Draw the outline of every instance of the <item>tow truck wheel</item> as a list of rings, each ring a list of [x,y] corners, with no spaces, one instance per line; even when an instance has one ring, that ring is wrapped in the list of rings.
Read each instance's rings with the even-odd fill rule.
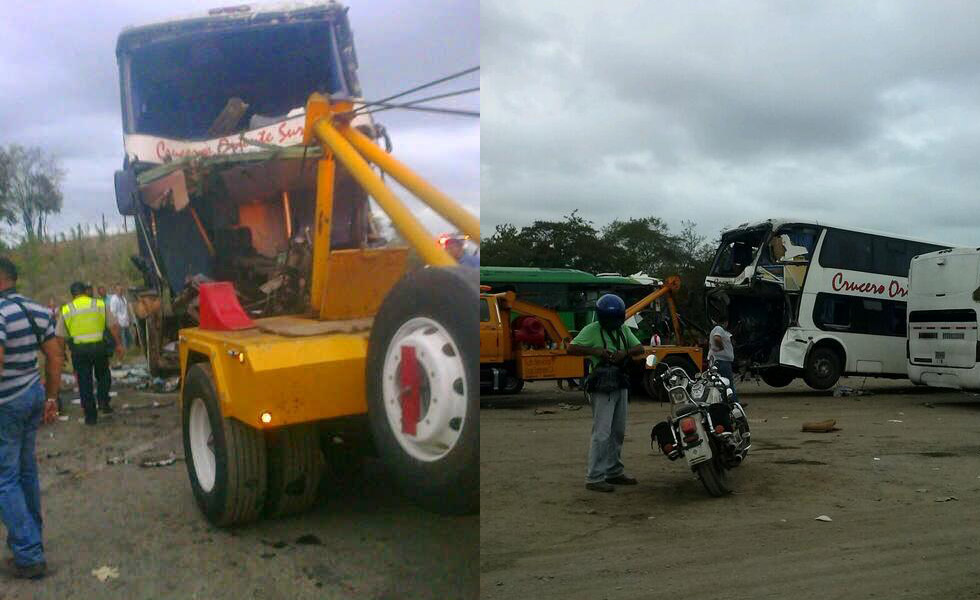
[[[199,362],[188,369],[182,397],[182,424],[185,461],[193,493],[202,512],[212,524],[222,527],[253,521],[261,515],[266,493],[266,449],[262,434],[238,421],[222,417],[210,366]]]
[[[321,446],[319,433],[315,425],[297,425],[270,432],[267,438],[268,484],[264,514],[272,518],[305,512],[313,506],[324,469],[325,461]]]
[[[478,276],[473,268],[427,268],[408,274],[393,287],[376,315],[369,342],[366,375],[369,420],[379,456],[397,480],[404,493],[429,510],[447,514],[465,514],[479,511],[479,364],[477,304],[478,298]]]

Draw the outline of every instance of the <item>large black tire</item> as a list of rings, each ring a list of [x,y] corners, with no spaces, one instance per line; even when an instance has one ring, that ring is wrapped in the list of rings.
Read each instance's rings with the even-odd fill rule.
[[[279,517],[305,512],[311,508],[315,502],[320,481],[324,471],[325,462],[318,429],[313,424],[304,424],[284,428],[270,433],[267,439],[267,457],[268,466],[267,493],[264,514],[270,517]]]
[[[479,294],[477,272],[470,267],[426,268],[408,274],[393,287],[375,317],[369,342],[366,375],[368,413],[375,444],[381,459],[396,479],[404,493],[427,509],[444,514],[465,514],[479,511],[479,354],[477,301]],[[451,399],[443,398],[439,411],[449,407],[458,412],[448,423],[456,439],[443,454],[431,459],[418,458],[409,453],[412,440],[400,441],[398,436],[407,437],[391,420],[385,406],[385,389],[389,390],[389,406],[401,416],[399,401],[390,390],[398,390],[395,373],[385,373],[386,361],[396,361],[393,344],[396,337],[421,320],[436,324],[418,329],[416,335],[437,335],[439,339],[447,339],[434,363],[438,368],[454,369],[463,375],[452,381]],[[436,408],[423,403],[418,424],[428,423],[426,416]],[[427,389],[430,384],[429,373],[421,372]],[[433,404],[440,399],[431,394],[429,401]],[[442,385],[441,380],[434,379],[435,385]]]
[[[185,461],[194,497],[205,516],[214,526],[223,527],[250,522],[260,517],[265,502],[267,470],[266,447],[261,433],[236,420],[222,417],[210,365],[198,363],[188,369],[182,397],[182,424]],[[191,410],[206,410],[206,421],[210,428],[210,446],[213,452],[213,483],[203,485],[196,466],[198,460],[207,460],[206,451],[195,454],[191,428]],[[204,419],[203,413],[199,413],[194,419]]]
[[[778,367],[774,367],[761,371],[760,376],[765,383],[770,386],[776,388],[786,387],[796,379],[796,373],[788,369]]]
[[[843,369],[841,357],[836,351],[828,347],[817,347],[810,352],[807,358],[803,375],[804,381],[812,388],[818,390],[827,390],[837,384]]]
[[[721,465],[719,457],[715,456],[710,460],[701,463],[695,466],[695,471],[698,477],[709,494],[714,497],[720,497],[731,493],[732,489],[729,482],[728,471]]]
[[[525,380],[519,378],[514,374],[508,372],[505,377],[505,381],[503,386],[499,393],[506,395],[512,395],[520,393],[523,389],[525,385]]]

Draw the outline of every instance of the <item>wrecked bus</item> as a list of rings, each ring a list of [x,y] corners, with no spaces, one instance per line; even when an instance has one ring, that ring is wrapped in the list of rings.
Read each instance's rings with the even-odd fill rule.
[[[177,331],[198,324],[197,290],[202,281],[232,281],[243,305],[252,317],[305,313],[308,307],[319,147],[302,147],[305,101],[313,91],[351,100],[360,97],[356,57],[345,7],[331,1],[292,3],[267,8],[240,6],[213,10],[186,18],[123,30],[117,44],[125,154],[123,169],[115,173],[118,212],[135,220],[140,253],[132,258],[146,285],[136,291],[133,305],[151,371],[157,375],[178,370]],[[365,192],[338,166],[330,237],[332,249],[383,245]],[[380,130],[367,116],[358,115],[351,124],[375,140]]]
[[[767,384],[782,388],[800,376],[813,389],[830,389],[843,374],[906,378],[906,302],[909,266],[913,257],[947,247],[901,236],[830,226],[813,221],[772,219],[725,230],[706,281],[706,311],[714,322],[727,315],[735,344],[736,359],[740,370],[758,373]]]

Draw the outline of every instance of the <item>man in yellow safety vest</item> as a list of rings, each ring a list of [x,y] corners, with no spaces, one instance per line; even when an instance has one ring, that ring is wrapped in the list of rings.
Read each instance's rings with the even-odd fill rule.
[[[111,374],[109,368],[109,357],[112,352],[111,344],[114,340],[115,353],[121,358],[124,350],[120,341],[119,328],[115,316],[108,310],[103,300],[92,297],[87,293],[89,286],[81,282],[74,282],[69,288],[74,299],[62,307],[55,332],[57,336],[67,340],[77,378],[86,424],[93,425],[97,423],[99,409],[105,413],[114,412],[109,404],[109,392],[111,384]],[[93,373],[97,384],[98,410],[93,396]],[[105,332],[111,332],[111,338],[106,339]]]

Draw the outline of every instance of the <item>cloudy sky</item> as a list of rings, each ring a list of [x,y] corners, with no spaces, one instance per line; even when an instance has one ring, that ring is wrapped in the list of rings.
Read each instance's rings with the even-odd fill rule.
[[[483,0],[481,18],[482,78],[482,227],[485,236],[499,223],[527,224],[535,219],[556,219],[574,209],[600,225],[614,218],[659,216],[672,225],[694,219],[703,233],[714,238],[721,228],[749,220],[787,216],[900,233],[951,244],[980,245],[980,4],[975,2],[775,2],[535,1]]]
[[[103,213],[119,222],[113,191],[113,172],[121,167],[123,157],[118,75],[115,53],[116,38],[123,28],[203,11],[211,7],[241,4],[230,0],[172,0],[162,3],[145,3],[122,0],[72,1],[39,0],[6,10],[0,24],[0,146],[12,143],[41,147],[59,157],[68,172],[64,184],[65,206],[61,216],[51,221],[55,229],[69,228],[76,223],[97,223]],[[478,0],[356,0],[347,3],[360,65],[359,73],[365,99],[377,99],[480,63]],[[388,111],[376,115],[391,133],[397,156],[475,212],[479,210],[479,169],[480,131],[478,119],[425,114],[407,111]],[[464,99],[443,101],[444,105],[479,110],[479,95],[473,94]],[[476,75],[434,89],[445,91],[478,85]],[[425,222],[438,234],[447,228],[430,213],[422,213]]]

